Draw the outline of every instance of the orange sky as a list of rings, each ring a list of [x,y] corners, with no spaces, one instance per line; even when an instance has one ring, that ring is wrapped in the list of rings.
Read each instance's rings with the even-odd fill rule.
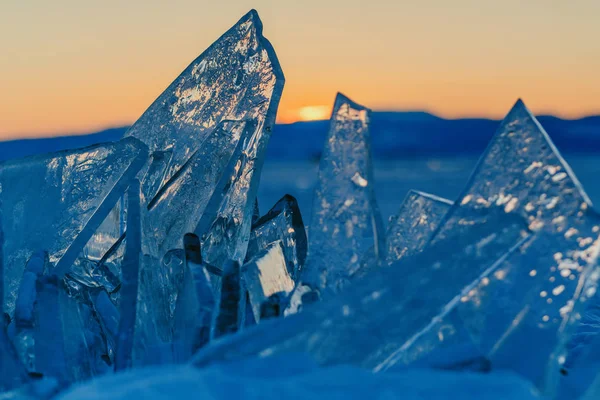
[[[0,139],[84,132],[132,123],[189,63],[252,7],[258,10],[263,20],[265,36],[273,43],[287,79],[278,117],[281,123],[327,114],[337,90],[374,109],[397,110],[426,110],[445,117],[478,116],[501,118],[520,96],[533,111],[573,118],[600,112],[600,2],[596,0],[543,0],[488,2],[471,0],[406,2],[386,0],[307,0],[302,2],[255,0],[233,0],[209,3],[195,0],[147,1],[4,0],[0,5],[0,48],[3,53],[0,64]]]

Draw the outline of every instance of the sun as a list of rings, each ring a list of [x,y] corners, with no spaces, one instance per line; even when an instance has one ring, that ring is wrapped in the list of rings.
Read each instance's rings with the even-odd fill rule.
[[[311,121],[328,119],[331,110],[329,106],[318,105],[320,106],[306,106],[299,109],[298,114],[298,119],[301,121]]]

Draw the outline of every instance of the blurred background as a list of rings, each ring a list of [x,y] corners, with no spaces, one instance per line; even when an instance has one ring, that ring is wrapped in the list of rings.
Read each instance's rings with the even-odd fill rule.
[[[0,160],[118,139],[164,89],[195,58],[252,7],[257,9],[264,23],[264,33],[276,49],[287,80],[262,177],[259,199],[263,213],[285,193],[296,196],[306,217],[310,214],[313,185],[335,95],[338,91],[373,109],[372,130],[376,191],[384,218],[394,213],[409,189],[418,189],[454,200],[502,118],[520,97],[537,116],[573,168],[592,200],[600,204],[600,188],[596,183],[600,167],[600,53],[600,4],[597,0],[551,1],[544,0],[489,2],[470,0],[409,2],[341,0],[308,0],[300,2],[230,0],[210,3],[195,0],[147,1],[4,0],[0,1],[0,135]]]

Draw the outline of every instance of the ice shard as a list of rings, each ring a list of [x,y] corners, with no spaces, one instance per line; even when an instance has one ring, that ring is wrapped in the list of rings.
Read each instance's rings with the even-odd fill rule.
[[[27,371],[21,362],[17,353],[12,343],[7,334],[7,321],[2,312],[3,320],[0,324],[0,391],[7,391],[15,388],[27,381]],[[5,265],[1,256],[4,239],[3,229],[0,223],[0,312],[3,308],[4,274]]]
[[[70,382],[82,381],[109,371],[109,362],[107,344],[101,324],[92,306],[88,290],[84,288],[79,292],[83,297],[73,296],[64,290],[59,289],[59,299],[60,309],[59,318],[54,317],[62,327],[64,355],[67,369],[66,380]]]
[[[253,227],[260,217],[260,213],[258,199],[257,197],[255,200],[252,218],[251,224]]]
[[[579,399],[582,400],[594,400],[600,398],[600,374],[598,374],[591,384],[587,389],[584,395]],[[565,397],[563,398],[567,398],[569,397]],[[596,361],[598,360],[597,358]]]
[[[182,238],[185,233],[194,231],[198,222],[211,202],[218,202],[227,191],[228,178],[234,171],[236,159],[241,155],[243,142],[246,138],[249,125],[245,122],[225,121],[212,130],[202,146],[192,154],[184,165],[159,189],[157,193],[148,203],[148,211],[145,215],[143,226],[144,231],[143,246],[144,252],[160,259],[169,250],[183,247]]]
[[[230,360],[259,355],[287,353],[309,353],[319,364],[353,364],[375,370],[442,312],[447,304],[460,297],[461,290],[488,269],[494,268],[495,262],[505,254],[519,247],[529,236],[521,237],[528,227],[521,219],[510,215],[497,219],[492,226],[477,226],[469,235],[452,237],[438,243],[426,251],[402,259],[391,267],[378,269],[363,279],[353,282],[347,290],[299,313],[276,321],[276,325],[270,321],[266,321],[251,329],[200,350],[194,358],[196,364],[203,365],[220,360]],[[488,245],[490,235],[497,238],[492,245]]]
[[[0,330],[0,392],[7,391],[18,387],[25,383],[28,379],[26,370],[21,363],[13,346],[7,335],[4,326]]]
[[[422,192],[411,190],[404,199],[397,214],[390,217],[386,234],[386,247],[382,254],[381,264],[388,266],[404,257],[420,252],[426,245],[442,219],[452,204],[451,201]],[[379,265],[373,248],[363,256],[361,268],[357,271],[356,276],[362,276]]]
[[[101,324],[104,335],[106,337],[109,359],[113,359],[112,354],[116,345],[115,341],[118,336],[118,328],[120,319],[119,310],[112,301],[106,291],[102,290],[92,298],[93,309],[98,318],[98,319]]]
[[[246,292],[241,275],[240,267],[237,261],[230,260],[225,263],[223,270],[222,287],[219,301],[215,308],[215,316],[212,337],[217,338],[229,334],[234,333],[241,329],[244,325],[246,306],[245,302],[246,298]]]
[[[5,232],[4,255],[5,275],[5,311],[13,316],[17,293],[26,263],[33,253],[42,249],[48,252],[50,260],[55,266],[52,272],[60,275],[67,272],[95,231],[105,219],[131,180],[144,164],[147,156],[146,146],[135,139],[129,138],[118,142],[96,145],[85,148],[35,156],[19,160],[9,161],[0,164],[0,183],[4,189],[0,195],[3,209],[3,224]]]
[[[302,280],[311,286],[337,292],[347,283],[350,275],[359,268],[362,255],[374,245],[376,258],[384,248],[383,224],[375,198],[371,160],[369,124],[370,110],[353,102],[342,94],[338,94],[335,101],[329,129],[319,168],[319,178],[314,198],[309,240],[310,251]]]
[[[254,257],[260,252],[267,248],[269,244],[278,240],[282,241],[283,248],[288,272],[294,281],[298,280],[306,259],[307,253],[307,237],[306,232],[298,204],[294,197],[286,194],[283,198],[278,201],[268,212],[254,223],[251,231],[246,260],[247,261]]]
[[[182,73],[156,100],[126,134],[144,141],[152,152],[170,151],[172,155],[162,184],[153,198],[148,199],[149,221],[144,227],[150,242],[144,245],[145,250],[157,248],[155,257],[161,259],[168,250],[182,247],[181,239],[185,233],[194,232],[201,238],[207,262],[219,266],[229,257],[243,262],[246,250],[258,182],[266,148],[271,132],[284,82],[283,74],[272,46],[262,34],[262,24],[256,11],[252,10],[222,36],[186,68]],[[227,232],[226,244],[222,242],[221,228]],[[155,187],[144,180],[143,186]],[[157,174],[146,174],[149,179]]]
[[[210,339],[210,334],[213,312],[215,305],[215,299],[208,272],[203,265],[199,238],[193,234],[186,234],[184,238],[185,258],[184,284],[177,299],[175,315],[175,343],[178,347],[175,361],[186,362],[195,351],[207,344]]]
[[[452,204],[451,201],[432,195],[426,193],[415,191],[410,191],[404,200],[398,213],[390,219],[386,237],[385,263],[389,265],[397,261],[403,257],[414,254],[421,251],[425,246],[442,219]]]
[[[69,278],[83,285],[88,288],[101,288],[109,293],[113,293],[119,287],[121,283],[118,275],[118,271],[114,271],[110,269],[107,263],[98,261],[85,257],[79,257],[74,262],[68,274]]]
[[[282,295],[286,298],[293,290],[295,285],[289,273],[284,252],[283,241],[279,240],[271,243],[267,246],[252,259],[242,267],[242,275],[246,289],[247,289],[255,320],[257,322],[261,320],[261,310],[264,304],[273,296]],[[282,315],[285,307],[281,302],[276,302],[274,306],[280,306],[281,310],[275,314]]]
[[[548,355],[555,348],[576,303],[589,303],[588,298],[595,293],[595,283],[587,279],[594,275],[599,247],[598,232],[600,228],[600,219],[570,168],[562,158],[546,133],[522,102],[518,101],[501,125],[482,158],[463,193],[445,217],[431,243],[465,231],[465,226],[490,225],[489,216],[500,213],[517,215],[527,222],[529,229],[534,235],[531,241],[503,261],[494,272],[480,282],[459,304],[459,311],[468,329],[483,353],[489,357],[495,368],[512,368],[540,385]]]
[[[68,378],[67,373],[67,364],[64,349],[64,336],[60,317],[61,313],[59,299],[59,278],[55,275],[41,276],[37,281],[37,296],[36,307],[35,358],[36,370],[45,375],[53,377],[60,382],[67,382]]]
[[[152,153],[149,167],[143,179],[142,192],[145,203],[149,202],[158,192],[159,189],[163,186],[173,153],[171,149],[168,149],[163,151],[156,151]]]
[[[464,332],[462,340],[471,340],[481,354],[496,368],[510,368],[524,375],[541,387],[544,383],[544,369],[553,350],[562,343],[572,320],[580,322],[579,312],[586,307],[596,288],[596,260],[598,249],[598,217],[572,172],[541,127],[520,100],[505,119],[478,165],[463,193],[444,218],[438,231],[433,235],[432,244],[445,241],[451,236],[467,236],[478,226],[494,226],[497,215],[517,216],[528,224],[529,239],[496,261],[494,266],[470,285],[436,322],[420,332],[402,352],[398,352],[386,362],[386,368],[408,354],[425,356],[440,347],[456,345],[438,334],[442,328],[447,332]],[[557,371],[568,356],[555,353],[552,369]],[[485,246],[494,246],[500,233],[485,239]],[[451,314],[453,321],[445,319]]]
[[[47,268],[48,258],[46,252],[35,252],[26,265],[18,292],[13,320],[14,336],[13,342],[21,361],[28,371],[35,372],[34,326],[35,322],[34,308],[37,296],[37,281],[43,274]]]
[[[116,339],[116,351],[114,367],[117,371],[132,367],[132,356],[137,315],[140,262],[141,252],[141,227],[140,182],[134,179],[128,189],[127,237],[124,258],[121,270],[122,276],[122,282],[120,304],[120,311],[118,329],[118,335]]]
[[[544,131],[519,101],[505,119],[480,162],[464,192],[445,217],[424,252],[402,259],[392,267],[370,275],[368,279],[354,284],[351,292],[303,314],[280,321],[278,331],[268,338],[260,326],[253,330],[264,335],[251,346],[247,344],[241,353],[292,351],[306,351],[323,363],[350,362],[378,370],[385,370],[396,364],[403,352],[415,352],[410,343],[424,343],[419,340],[447,316],[451,316],[461,332],[467,332],[465,342],[471,344],[496,368],[511,368],[528,377],[539,385],[548,356],[557,344],[557,334],[568,317],[576,296],[589,297],[594,290],[577,290],[578,285],[582,288],[594,288],[589,283],[597,251],[597,218],[588,200],[568,167],[560,157]],[[429,343],[412,361],[444,346],[444,335],[432,335],[438,341]],[[229,357],[240,351],[232,338],[225,353]],[[390,325],[396,314],[401,324]],[[362,319],[360,324],[353,322],[359,314]],[[212,351],[212,357],[221,350],[214,347]]]

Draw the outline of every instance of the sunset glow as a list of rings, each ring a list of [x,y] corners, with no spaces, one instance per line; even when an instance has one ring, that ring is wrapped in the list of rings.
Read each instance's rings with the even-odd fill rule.
[[[517,98],[523,98],[534,113],[573,118],[600,113],[600,41],[594,39],[600,36],[600,2],[592,0],[573,2],[552,2],[509,0],[501,2],[476,2],[469,0],[421,2],[395,2],[375,0],[366,5],[355,0],[310,0],[300,3],[265,0],[232,0],[222,4],[183,0],[149,4],[143,0],[95,2],[30,0],[1,2],[0,9],[0,47],[3,53],[0,69],[0,139],[86,132],[133,123],[187,65],[252,7],[257,9],[264,23],[264,35],[272,42],[287,79],[276,120],[285,123],[328,118],[335,95],[339,91],[374,110],[423,110],[448,118],[481,116],[501,119]]]
[[[302,121],[309,121],[329,119],[331,112],[331,106],[307,106],[301,108],[298,112],[298,119]]]

